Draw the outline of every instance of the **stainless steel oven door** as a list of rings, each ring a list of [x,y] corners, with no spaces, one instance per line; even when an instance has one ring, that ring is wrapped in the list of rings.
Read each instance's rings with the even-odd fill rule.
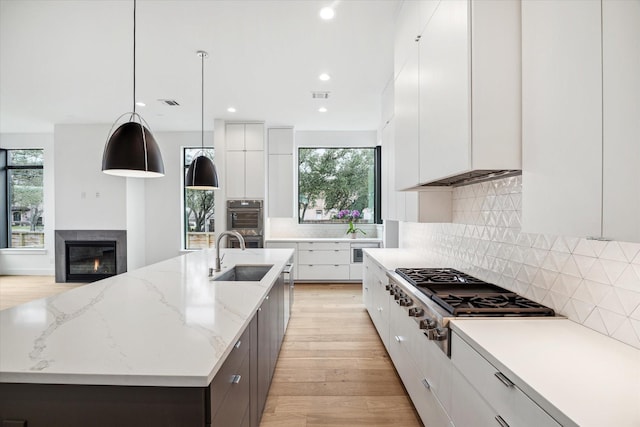
[[[263,236],[243,236],[245,243],[245,248],[263,248]],[[240,244],[239,240],[235,237],[231,236],[227,236],[227,248],[240,248]]]

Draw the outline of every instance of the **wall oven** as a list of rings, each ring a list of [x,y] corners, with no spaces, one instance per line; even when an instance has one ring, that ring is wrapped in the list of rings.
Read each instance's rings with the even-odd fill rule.
[[[241,234],[244,238],[246,246],[252,248],[263,248],[263,200],[227,200],[227,229],[235,231]],[[239,240],[230,236],[228,238],[228,246],[234,248],[239,247]]]

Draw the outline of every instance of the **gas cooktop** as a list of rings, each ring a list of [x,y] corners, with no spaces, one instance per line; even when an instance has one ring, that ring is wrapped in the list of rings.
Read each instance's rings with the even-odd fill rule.
[[[500,287],[451,268],[399,268],[395,271],[410,284],[414,286],[451,315],[456,316],[555,316],[554,310]]]

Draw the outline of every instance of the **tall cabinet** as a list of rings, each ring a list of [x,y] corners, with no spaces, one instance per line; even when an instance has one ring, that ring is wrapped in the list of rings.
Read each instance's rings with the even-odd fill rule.
[[[523,1],[523,230],[529,232],[591,237],[640,242],[640,170],[637,166],[640,155],[640,51],[640,2],[623,0],[576,0],[571,2],[549,1]]]
[[[268,128],[268,209],[267,213],[268,217],[282,217],[291,218],[295,217],[294,200],[294,196],[297,192],[294,186],[294,129],[291,127],[281,128]]]
[[[225,129],[226,147],[226,191],[228,199],[264,199],[265,193],[265,185],[264,181],[265,169],[264,146],[264,123],[226,123]]]

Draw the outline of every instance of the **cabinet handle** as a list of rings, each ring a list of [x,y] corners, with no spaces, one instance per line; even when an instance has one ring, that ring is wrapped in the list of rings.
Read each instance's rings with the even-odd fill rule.
[[[240,348],[241,344],[241,340],[238,340],[234,347],[237,349]]]
[[[430,389],[431,387],[427,379],[425,378],[424,377],[421,381],[421,382],[426,389]]]
[[[402,338],[401,336],[394,336],[395,340],[399,343],[401,343],[403,339]]]
[[[265,300],[269,300],[269,296],[268,294],[265,298]]]
[[[363,288],[367,291],[368,291],[368,287]]]
[[[239,383],[241,379],[241,375],[233,375],[232,378],[232,384],[237,384]]]
[[[503,374],[501,372],[497,372],[493,375],[495,375],[495,377],[499,379],[506,387],[510,387],[514,386],[514,383],[510,380]]]
[[[334,249],[334,252],[338,252],[340,251],[336,249],[335,251]]]
[[[262,310],[261,306],[259,309],[258,307],[258,312],[262,311]]]
[[[495,418],[495,419],[501,427],[510,427],[508,423],[499,415],[498,414]]]

